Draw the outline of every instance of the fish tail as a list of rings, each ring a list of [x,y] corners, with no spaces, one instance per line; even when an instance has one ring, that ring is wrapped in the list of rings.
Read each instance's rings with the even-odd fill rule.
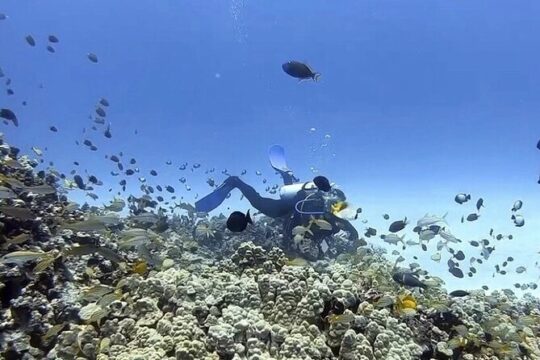
[[[246,214],[246,219],[248,223],[253,224],[253,222],[250,216],[249,210],[250,211],[249,209]]]
[[[315,73],[313,76],[313,80],[316,82],[318,82],[320,78],[321,74],[319,73]]]

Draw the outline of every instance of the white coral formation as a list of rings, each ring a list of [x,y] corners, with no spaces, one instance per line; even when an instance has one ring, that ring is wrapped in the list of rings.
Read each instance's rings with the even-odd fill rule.
[[[215,267],[203,266],[199,272],[194,273],[172,267],[144,279],[136,275],[125,280],[125,297],[110,304],[108,318],[101,324],[99,336],[94,336],[94,342],[88,340],[89,335],[71,330],[62,332],[55,354],[83,354],[103,360],[146,359],[302,359],[326,359],[339,357],[343,359],[412,359],[419,355],[420,347],[414,343],[412,330],[384,310],[359,308],[358,316],[350,311],[357,303],[361,285],[348,278],[347,268],[341,265],[330,266],[323,275],[310,267],[281,266],[279,254],[271,261],[252,243],[243,244],[235,260],[247,266],[240,272],[216,271]],[[327,323],[323,317],[326,305],[334,298],[346,307],[344,316],[351,316],[356,321]],[[84,347],[78,350],[77,339],[84,339]],[[363,330],[359,332],[358,322],[364,322]],[[93,310],[88,306],[82,310]]]

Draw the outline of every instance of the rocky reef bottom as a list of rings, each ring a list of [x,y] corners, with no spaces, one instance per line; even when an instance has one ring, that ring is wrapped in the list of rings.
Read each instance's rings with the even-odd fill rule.
[[[187,253],[179,260],[165,259],[161,270],[125,276],[112,285],[95,280],[83,286],[61,280],[62,274],[46,273],[25,280],[19,294],[3,305],[0,326],[4,359],[97,359],[101,360],[178,359],[497,359],[540,358],[539,321],[539,302],[533,299],[519,300],[502,292],[495,292],[488,296],[481,291],[471,293],[466,297],[451,298],[439,287],[428,288],[424,293],[402,289],[391,280],[391,266],[377,253],[361,251],[362,262],[356,264],[353,258],[335,262],[321,261],[308,265],[285,265],[288,261],[280,249],[265,250],[251,242],[242,243],[232,258],[216,262]],[[2,271],[2,296],[4,301],[25,276],[23,268]],[[111,265],[109,260],[103,260],[90,267],[93,255],[87,255],[67,267],[80,266],[82,279]]]

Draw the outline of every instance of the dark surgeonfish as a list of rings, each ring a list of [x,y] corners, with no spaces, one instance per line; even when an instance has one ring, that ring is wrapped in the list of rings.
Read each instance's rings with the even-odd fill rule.
[[[27,35],[25,38],[26,42],[31,46],[33,47],[37,44],[36,43],[34,39],[31,35]]]
[[[389,232],[394,233],[398,232],[404,229],[408,223],[407,221],[407,217],[405,217],[404,220],[394,221],[389,227]]]
[[[289,75],[300,80],[304,80],[313,79],[314,81],[318,81],[320,77],[320,73],[313,71],[309,65],[296,61],[288,61],[282,65],[283,71]]]
[[[226,223],[227,229],[228,229],[233,232],[241,232],[245,230],[247,226],[248,223],[253,224],[252,219],[250,218],[249,209],[245,215],[241,212],[239,211],[235,211],[231,213]]]
[[[328,192],[331,190],[331,186],[329,181],[326,177],[322,176],[316,176],[313,180],[313,182],[317,187],[320,190],[324,192]]]
[[[449,293],[450,298],[451,297],[464,297],[469,295],[469,292],[462,290],[456,290]]]
[[[397,272],[392,275],[393,280],[402,285],[413,287],[419,287],[424,289],[428,286],[422,282],[416,277],[411,273],[405,272]]]
[[[15,126],[18,126],[18,120],[14,112],[9,109],[2,108],[1,110],[0,108],[0,117],[5,119],[8,120],[12,121]]]

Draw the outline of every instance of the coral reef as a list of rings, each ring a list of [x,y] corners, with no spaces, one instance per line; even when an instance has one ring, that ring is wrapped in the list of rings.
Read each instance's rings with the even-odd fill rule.
[[[474,292],[465,298],[451,298],[439,284],[424,289],[407,289],[392,280],[393,265],[378,250],[362,247],[350,254],[334,249],[337,255],[310,263],[289,259],[297,254],[283,244],[279,223],[273,220],[259,221],[247,232],[235,236],[225,231],[223,216],[197,221],[194,214],[165,218],[144,229],[127,218],[113,217],[102,209],[79,208],[69,203],[55,176],[34,172],[35,163],[24,157],[18,157],[15,149],[3,143],[1,151],[18,162],[2,162],[2,183],[17,195],[2,200],[0,223],[2,235],[0,269],[0,354],[4,359],[87,359],[110,360],[167,359],[173,360],[208,359],[361,359],[493,359],[540,358],[540,301],[532,297],[518,299],[510,292]],[[334,240],[340,245],[344,238]]]

